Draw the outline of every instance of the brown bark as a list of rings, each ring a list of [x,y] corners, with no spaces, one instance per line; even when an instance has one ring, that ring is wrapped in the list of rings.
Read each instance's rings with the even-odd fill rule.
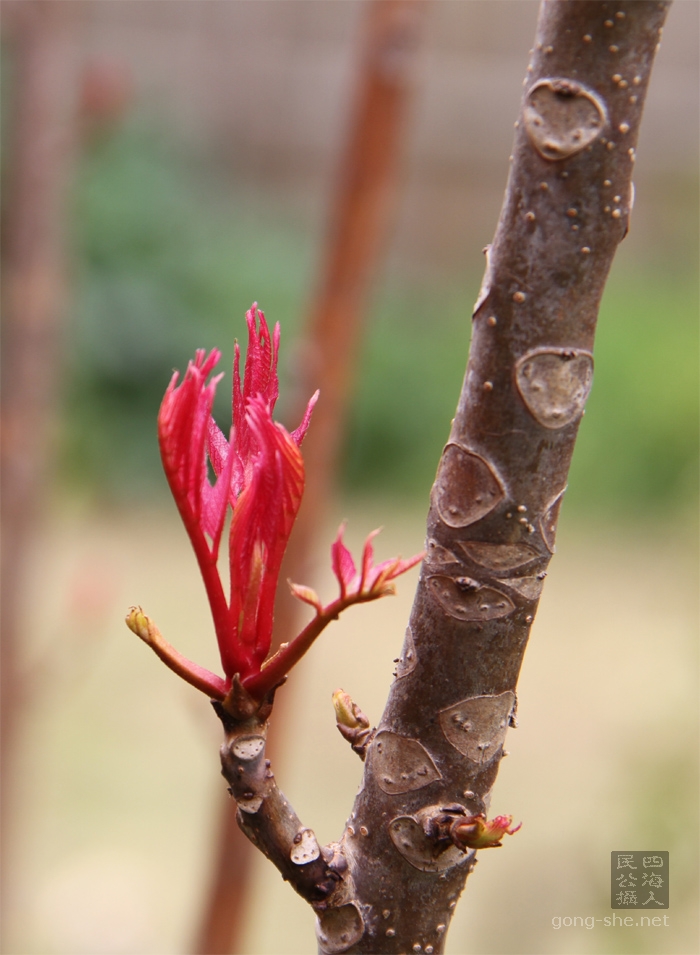
[[[402,145],[412,91],[416,52],[426,7],[422,0],[371,0],[364,26],[353,113],[331,206],[325,257],[320,269],[321,280],[310,313],[301,360],[302,369],[298,385],[299,400],[289,419],[296,425],[310,396],[318,387],[322,396],[314,411],[313,424],[304,442],[306,479],[305,494],[285,558],[281,579],[308,580],[315,533],[322,522],[335,479],[345,417],[354,377],[368,298],[392,221],[396,202]],[[229,802],[223,807],[216,842],[214,868],[194,951],[206,955],[215,955],[240,950],[242,917],[246,904],[246,875],[251,863],[250,847],[237,825]],[[288,642],[298,633],[299,605],[282,586],[276,605],[275,643]],[[278,699],[277,708],[289,706],[291,690],[287,689]],[[276,735],[273,727],[267,748],[274,752]]]
[[[452,912],[475,860],[473,851],[462,851],[455,836],[469,829],[468,817],[486,811],[499,766],[507,727],[515,724],[516,682],[554,542],[559,511],[578,426],[591,385],[593,340],[599,302],[616,247],[626,233],[632,198],[631,180],[643,102],[668,3],[643,1],[549,0],[542,5],[535,44],[527,74],[506,195],[474,317],[474,332],[463,390],[432,493],[426,556],[396,677],[379,728],[368,746],[364,781],[341,841],[322,850],[277,795],[243,765],[237,748],[242,732],[262,739],[266,713],[254,733],[225,718],[227,741],[222,750],[223,768],[234,794],[248,803],[239,814],[245,830],[315,909],[320,950],[325,953],[442,953]],[[290,814],[288,825],[275,818],[281,807]],[[255,759],[264,760],[264,744],[255,743]],[[242,794],[236,778],[245,778],[249,788]]]
[[[72,149],[75,143],[79,61],[76,55],[76,31],[83,13],[80,5],[36,1],[4,5],[3,18],[9,44],[11,109],[8,150],[8,169],[2,225],[2,337],[2,568],[1,573],[2,601],[0,678],[2,779],[3,891],[10,888],[6,855],[9,847],[9,818],[12,811],[12,753],[23,700],[18,663],[25,568],[50,460],[51,427],[60,367],[61,313],[64,300],[65,254],[65,205]]]

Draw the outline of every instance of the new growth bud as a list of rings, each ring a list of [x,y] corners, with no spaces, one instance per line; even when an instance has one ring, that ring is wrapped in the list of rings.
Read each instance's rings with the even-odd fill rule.
[[[367,747],[373,734],[370,728],[370,721],[358,706],[344,690],[338,688],[334,693],[332,698],[335,711],[337,727],[342,736],[350,743],[353,749],[364,760]]]
[[[167,389],[158,416],[158,435],[164,471],[199,564],[211,609],[225,678],[203,669],[175,652],[140,608],[131,608],[126,623],[175,672],[217,701],[225,701],[236,677],[251,696],[261,702],[282,681],[327,624],[353,603],[366,602],[393,592],[393,580],[420,560],[422,553],[404,562],[399,557],[374,566],[372,543],[376,531],[366,539],[360,573],[342,540],[342,527],[332,548],[333,568],[340,585],[341,597],[324,607],[316,593],[310,587],[289,583],[294,596],[315,608],[316,616],[299,635],[268,659],[272,639],[274,600],[283,556],[301,502],[305,476],[300,448],[319,392],[311,397],[299,428],[289,433],[271,417],[279,392],[277,368],[280,333],[278,324],[271,335],[262,312],[255,303],[247,313],[248,345],[242,382],[240,371],[240,350],[236,343],[233,373],[233,424],[228,437],[221,432],[211,415],[219,375],[209,378],[220,358],[219,351],[197,351],[182,380],[176,371]],[[228,544],[230,582],[227,595],[218,571],[219,549],[229,508],[232,512]]]
[[[189,660],[181,654],[166,641],[153,621],[138,607],[131,607],[126,618],[126,625],[149,646],[150,646],[163,662],[187,682],[208,695],[212,699],[222,701],[225,697],[228,689],[223,679]]]
[[[369,721],[357,705],[346,692],[339,688],[333,694],[332,698],[338,725],[351,729],[355,729],[361,727],[366,729],[369,725]]]
[[[482,813],[458,819],[452,827],[451,836],[454,844],[466,851],[468,849],[482,849],[502,846],[502,839],[505,834],[512,835],[521,828],[522,823],[515,827],[511,828],[513,818],[511,815],[494,817],[492,821],[487,821],[486,816]]]
[[[130,630],[142,639],[146,643],[150,645],[150,638],[149,625],[153,622],[145,615],[140,607],[131,607],[126,618],[126,623]]]

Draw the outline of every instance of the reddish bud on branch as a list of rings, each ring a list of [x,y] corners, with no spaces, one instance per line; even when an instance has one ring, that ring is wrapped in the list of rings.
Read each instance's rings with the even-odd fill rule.
[[[521,828],[522,822],[515,827],[511,828],[513,819],[512,815],[495,817],[489,822],[483,812],[475,815],[458,819],[451,829],[451,838],[455,845],[464,850],[473,849],[482,849],[502,846],[502,839],[505,834],[512,835]]]

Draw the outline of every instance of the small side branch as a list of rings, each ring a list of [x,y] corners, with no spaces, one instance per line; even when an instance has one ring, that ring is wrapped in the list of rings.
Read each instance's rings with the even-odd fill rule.
[[[320,847],[312,829],[304,826],[278,786],[265,751],[271,701],[269,700],[251,715],[240,719],[234,718],[219,700],[211,702],[224,727],[225,740],[220,749],[222,773],[229,785],[229,792],[236,801],[238,809],[237,820],[241,829],[250,841],[265,854],[297,892],[318,911],[323,911],[332,897],[334,907],[342,905],[347,889],[346,879],[348,866],[343,853],[337,846]],[[257,706],[248,696],[251,710]],[[239,688],[239,700],[246,692]]]

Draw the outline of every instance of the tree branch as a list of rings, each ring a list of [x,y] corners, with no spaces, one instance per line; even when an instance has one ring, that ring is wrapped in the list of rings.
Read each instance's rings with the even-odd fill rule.
[[[275,786],[263,753],[270,699],[259,709],[239,685],[224,707],[215,704],[227,732],[222,755],[224,774],[239,805],[239,824],[316,911],[319,946],[322,953],[442,953],[455,904],[475,863],[475,849],[500,845],[502,837],[517,831],[508,815],[485,821],[508,727],[515,725],[516,682],[549,562],[576,434],[592,382],[592,347],[598,308],[615,249],[626,233],[633,193],[631,179],[642,108],[668,2],[633,0],[549,0],[543,4],[525,86],[505,200],[474,314],[475,326],[463,390],[432,492],[425,559],[395,681],[376,734],[345,694],[335,694],[338,722],[366,757],[364,779],[341,841],[322,850]]]
[[[505,200],[474,314],[474,332],[462,395],[434,485],[428,519],[427,550],[401,660],[378,731],[368,750],[364,781],[343,839],[363,924],[345,950],[321,941],[321,951],[363,953],[442,952],[450,917],[475,860],[442,838],[441,815],[476,815],[487,812],[508,726],[514,724],[516,682],[549,561],[576,434],[591,384],[593,338],[600,299],[615,250],[627,231],[633,193],[631,181],[640,120],[651,68],[668,3],[549,0],[542,5],[535,44],[527,74]]]
[[[224,726],[225,740],[220,751],[223,774],[229,784],[229,792],[235,798],[238,809],[237,821],[247,838],[265,854],[297,892],[318,910],[323,911],[331,898],[335,907],[342,905],[348,893],[350,881],[342,878],[347,870],[347,862],[336,845],[321,849],[312,830],[303,826],[293,809],[277,786],[265,749],[269,718],[274,692],[260,705],[238,683],[234,688],[233,707],[213,700],[213,706]],[[232,707],[238,711],[234,717],[231,712]]]

